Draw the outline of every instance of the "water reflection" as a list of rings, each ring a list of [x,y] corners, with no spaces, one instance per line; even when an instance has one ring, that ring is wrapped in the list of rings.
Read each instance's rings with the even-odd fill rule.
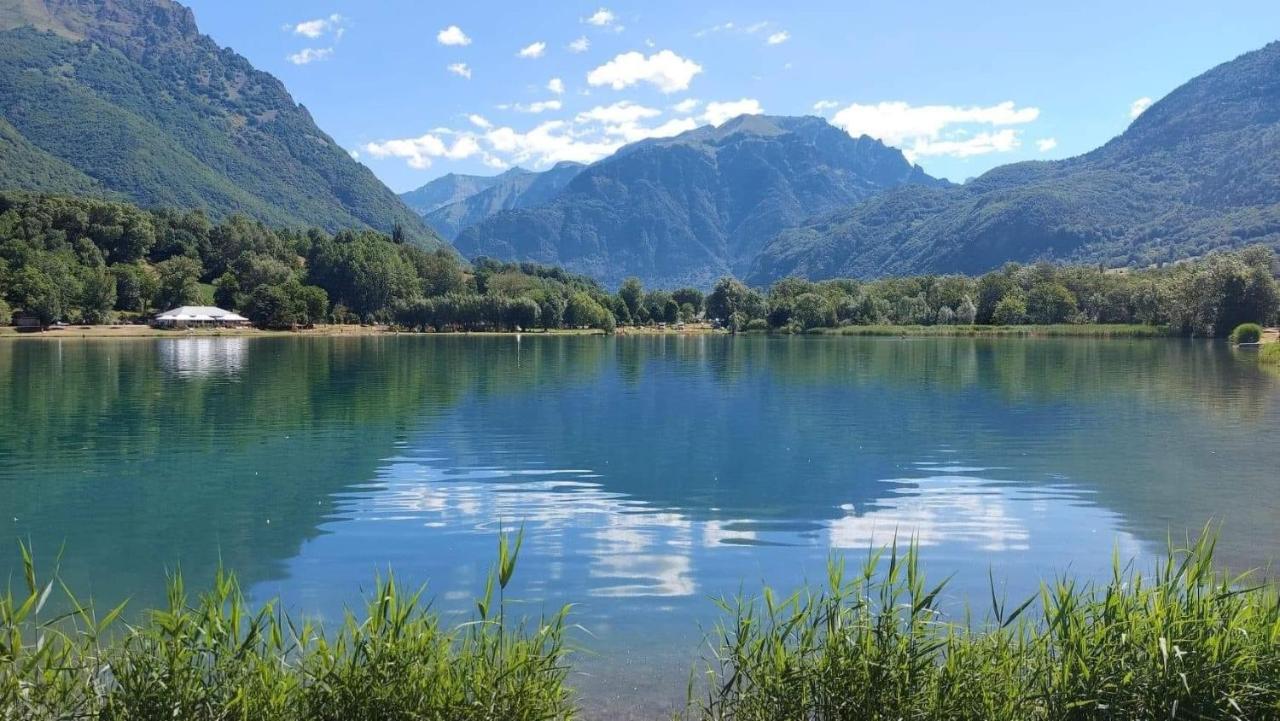
[[[250,339],[242,337],[194,337],[162,340],[157,343],[161,366],[167,371],[183,377],[220,375],[236,375],[246,363]]]

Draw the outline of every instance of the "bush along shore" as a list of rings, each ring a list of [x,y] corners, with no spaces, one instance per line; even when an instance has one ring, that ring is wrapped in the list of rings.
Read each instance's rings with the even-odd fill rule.
[[[983,622],[949,620],[938,606],[946,585],[926,583],[916,548],[874,551],[854,574],[837,558],[830,563],[825,587],[722,601],[723,619],[710,639],[712,651],[691,678],[685,719],[717,720],[904,719],[1280,719],[1280,601],[1273,587],[1222,574],[1213,566],[1213,538],[1207,534],[1182,550],[1174,550],[1146,577],[1115,559],[1113,577],[1097,585],[1062,577],[1023,601],[1005,602],[994,591]],[[378,581],[362,615],[350,614],[336,630],[293,620],[275,603],[249,608],[233,575],[219,573],[210,590],[191,599],[179,575],[170,578],[168,607],[145,612],[138,623],[122,625],[123,606],[100,614],[62,590],[57,579],[41,580],[24,548],[25,590],[0,597],[0,719],[258,720],[571,719],[578,714],[568,680],[567,609],[535,622],[508,618],[504,594],[515,568],[521,536],[500,536],[498,556],[471,622],[447,629],[418,592],[410,592],[392,578]]]

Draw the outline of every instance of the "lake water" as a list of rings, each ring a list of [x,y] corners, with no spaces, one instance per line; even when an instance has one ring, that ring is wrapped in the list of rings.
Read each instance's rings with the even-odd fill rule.
[[[0,341],[0,538],[13,545],[0,555],[0,577],[15,573],[18,538],[30,539],[46,563],[62,550],[62,576],[102,604],[132,596],[134,607],[161,602],[165,571],[180,566],[194,587],[207,580],[220,559],[237,572],[257,601],[279,596],[296,612],[331,619],[359,600],[378,571],[392,567],[449,613],[468,613],[494,557],[498,529],[525,526],[526,544],[511,592],[529,616],[571,601],[583,646],[572,678],[592,716],[654,715],[680,702],[703,632],[717,617],[712,597],[820,579],[833,552],[860,559],[871,545],[915,537],[932,578],[954,574],[948,603],[985,608],[989,570],[1018,598],[1055,573],[1104,574],[1113,550],[1142,561],[1211,521],[1222,524],[1221,559],[1237,569],[1280,560],[1280,479],[1274,456],[1280,432],[1280,381],[1224,345],[1192,341],[791,338],[702,336],[617,338],[522,336]]]

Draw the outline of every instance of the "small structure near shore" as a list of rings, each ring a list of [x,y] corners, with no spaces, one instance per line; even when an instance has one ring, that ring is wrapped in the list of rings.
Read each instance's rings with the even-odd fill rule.
[[[23,311],[19,311],[13,314],[13,324],[16,328],[18,332],[39,332],[44,330],[45,326],[40,317],[34,313]]]
[[[151,325],[156,328],[197,328],[220,327],[243,327],[249,325],[249,319],[233,312],[210,306],[183,306],[157,314],[151,321]]]

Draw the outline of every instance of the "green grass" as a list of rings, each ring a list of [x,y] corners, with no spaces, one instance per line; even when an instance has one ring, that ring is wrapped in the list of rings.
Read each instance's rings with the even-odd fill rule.
[[[1280,368],[1280,342],[1275,342],[1264,345],[1259,351],[1259,360],[1265,366]]]
[[[1005,604],[994,591],[986,622],[948,621],[937,606],[945,584],[929,586],[919,568],[916,550],[872,555],[856,576],[848,577],[842,562],[832,562],[825,589],[800,591],[782,600],[766,589],[760,598],[727,602],[700,692],[692,683],[689,718],[712,720],[839,719],[881,720],[916,719],[1016,719],[1020,721],[1094,719],[1280,719],[1280,603],[1273,588],[1253,585],[1244,577],[1229,578],[1214,572],[1212,539],[1206,535],[1179,553],[1172,550],[1149,579],[1124,568],[1118,558],[1110,581],[1093,587],[1063,577],[1021,603]]]
[[[955,325],[909,326],[884,325],[844,326],[837,328],[813,329],[816,333],[825,334],[863,336],[1025,336],[1048,337],[1123,337],[1132,338],[1165,337],[1174,335],[1168,327],[1162,326],[1115,324],[1060,324],[1056,325],[971,326]]]
[[[1214,539],[1207,535],[1168,555],[1147,578],[1115,559],[1112,578],[1093,586],[1062,577],[1023,601],[1005,602],[993,591],[988,612],[950,620],[939,607],[946,585],[927,583],[915,548],[874,551],[854,574],[839,559],[830,562],[826,584],[781,598],[766,588],[759,597],[721,602],[724,618],[710,638],[711,653],[691,681],[685,718],[706,720],[929,720],[1280,719],[1280,601],[1274,588],[1218,573],[1213,564]],[[168,603],[128,625],[123,606],[99,615],[53,579],[41,581],[24,547],[25,589],[0,595],[0,720],[251,721],[545,720],[574,718],[576,709],[567,681],[566,611],[535,623],[508,620],[504,593],[514,571],[522,537],[504,535],[473,621],[447,629],[421,599],[390,577],[379,581],[365,608],[331,629],[292,619],[273,603],[250,609],[233,575],[219,572],[211,590],[190,599],[180,576],[170,578]]]

